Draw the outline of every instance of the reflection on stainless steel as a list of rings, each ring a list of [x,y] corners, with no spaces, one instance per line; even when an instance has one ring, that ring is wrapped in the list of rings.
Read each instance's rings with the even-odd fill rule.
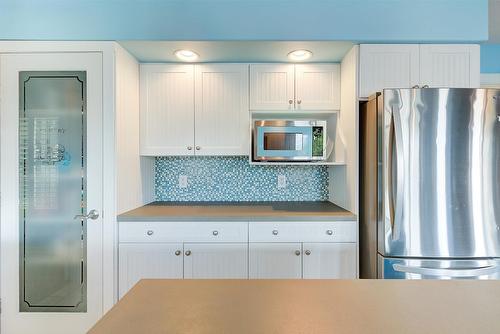
[[[380,278],[389,279],[500,279],[500,259],[451,260],[435,259],[415,259],[393,258],[385,258],[379,255]]]
[[[86,217],[91,219],[98,213],[91,211],[88,216],[83,214],[86,210],[86,146],[85,126],[86,112],[86,72],[21,72],[19,77],[20,109],[19,147],[20,221],[20,266],[19,303],[21,312],[85,312],[87,307],[86,260]],[[79,222],[72,219],[78,213]]]
[[[363,108],[361,119],[370,121],[361,130],[378,128],[378,162],[375,166],[374,154],[362,149],[361,177],[362,195],[365,190],[371,193],[361,202],[360,218],[361,236],[369,237],[371,241],[361,240],[361,277],[375,277],[373,261],[376,253],[368,245],[378,239],[378,253],[388,258],[394,257],[418,259],[432,258],[439,259],[463,259],[500,258],[500,122],[496,119],[500,113],[500,91],[493,89],[390,89]],[[442,272],[427,268],[413,269],[407,266],[395,276],[399,278],[408,277],[401,274],[431,278]],[[370,179],[368,169],[376,167],[379,174],[377,181]],[[362,133],[362,145],[369,145],[367,135]],[[381,274],[380,262],[378,276],[393,277]],[[496,273],[482,276],[497,277]],[[449,277],[459,278],[463,277],[457,274]],[[468,274],[472,268],[463,268]],[[388,270],[384,264],[384,273]],[[376,113],[378,122],[374,121]],[[371,258],[366,261],[363,256]]]
[[[257,161],[264,161],[268,162],[277,161],[326,161],[330,153],[327,148],[327,122],[323,120],[279,120],[255,120],[253,125],[252,138],[252,160]]]

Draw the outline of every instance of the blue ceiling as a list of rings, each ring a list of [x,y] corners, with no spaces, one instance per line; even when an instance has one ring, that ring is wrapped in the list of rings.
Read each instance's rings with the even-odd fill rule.
[[[488,0],[482,0],[245,0],[70,0],[0,0],[0,39],[79,40],[332,40],[375,42],[450,42],[483,41],[488,39]]]

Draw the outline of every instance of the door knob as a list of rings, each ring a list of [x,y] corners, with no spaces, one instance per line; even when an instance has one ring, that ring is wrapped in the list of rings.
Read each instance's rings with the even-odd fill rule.
[[[296,250],[295,253],[296,256],[299,256],[301,254],[300,250]]]
[[[311,253],[311,251],[310,250],[306,250],[305,253],[308,257]]]
[[[299,100],[296,102],[300,105],[302,101],[300,100]]]
[[[190,256],[191,255],[191,251],[189,250],[188,249],[185,253],[186,256]]]
[[[85,215],[79,214],[74,216],[74,219],[83,219],[88,220],[86,219],[96,220],[99,216],[99,214],[97,210],[93,209],[92,210],[91,209],[87,215]]]
[[[202,148],[200,146],[196,146],[196,150],[200,150]]]
[[[187,148],[188,150],[192,150],[192,146],[188,146]]]
[[[290,105],[293,104],[293,100],[289,99],[291,100],[288,101]]]
[[[181,252],[180,250],[176,250],[175,253],[176,256],[178,256],[182,253]]]

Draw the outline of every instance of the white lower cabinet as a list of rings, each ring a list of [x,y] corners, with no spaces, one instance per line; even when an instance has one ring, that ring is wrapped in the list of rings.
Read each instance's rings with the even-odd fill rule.
[[[355,279],[357,275],[356,247],[356,243],[303,243],[303,279]]]
[[[120,298],[141,279],[153,278],[170,279],[299,279],[351,279],[357,277],[357,230],[355,221],[327,222],[121,222],[119,228],[119,294]]]
[[[152,243],[121,243],[119,247],[119,292],[120,298],[141,279],[148,278],[162,278],[183,279],[183,258],[182,253],[183,247],[183,243],[162,243],[158,244]]]
[[[302,275],[301,243],[249,243],[249,279],[300,279]]]
[[[195,279],[207,279],[211,278],[232,279],[246,279],[248,276],[248,243],[186,243],[184,246],[184,278]]]

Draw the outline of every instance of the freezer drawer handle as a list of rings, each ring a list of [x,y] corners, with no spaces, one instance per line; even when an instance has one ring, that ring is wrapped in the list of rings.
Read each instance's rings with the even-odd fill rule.
[[[417,267],[407,266],[399,264],[393,264],[393,268],[395,271],[416,274],[431,276],[437,276],[460,277],[470,277],[495,274],[500,271],[500,266],[496,265],[476,268],[462,268],[458,269],[448,268],[437,268]]]

